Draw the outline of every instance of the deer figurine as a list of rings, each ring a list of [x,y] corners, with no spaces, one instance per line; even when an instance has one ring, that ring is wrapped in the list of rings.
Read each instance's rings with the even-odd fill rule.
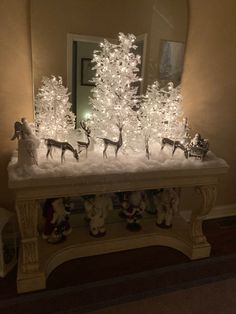
[[[172,140],[168,138],[163,138],[161,144],[161,150],[163,150],[163,148],[167,145],[172,147],[172,156],[173,156],[177,148],[179,148],[183,150],[185,153],[186,149],[186,148],[180,141],[176,140],[177,141],[173,140]]]
[[[85,149],[86,151],[86,157],[87,159],[87,154],[88,148],[90,144],[90,137],[91,129],[88,127],[87,127],[85,122],[83,121],[81,121],[80,124],[81,128],[85,131],[85,134],[87,138],[87,142],[79,141],[77,141],[78,146],[78,150],[80,153],[81,149]]]
[[[109,146],[114,146],[115,148],[115,156],[117,157],[118,152],[123,143],[122,134],[123,125],[119,124],[116,124],[119,130],[119,136],[118,141],[113,141],[109,139],[105,138],[99,138],[102,139],[104,143],[103,158],[107,158],[107,156],[106,151]]]
[[[62,164],[65,160],[65,156],[64,156],[66,151],[68,150],[72,152],[75,159],[78,160],[79,160],[79,156],[77,150],[72,147],[68,142],[63,142],[57,141],[53,139],[45,139],[45,143],[47,147],[47,152],[46,157],[48,158],[49,154],[52,159],[52,150],[53,148],[57,148],[61,149],[61,162]]]

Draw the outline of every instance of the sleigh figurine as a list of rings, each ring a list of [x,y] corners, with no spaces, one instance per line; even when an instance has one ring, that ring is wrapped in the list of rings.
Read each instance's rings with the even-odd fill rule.
[[[172,156],[173,156],[177,148],[178,148],[184,151],[184,154],[187,160],[190,157],[194,157],[199,159],[203,161],[206,155],[209,150],[209,142],[207,139],[203,139],[199,133],[196,133],[194,137],[190,142],[191,143],[183,144],[179,141],[175,141],[168,138],[163,138],[162,140],[161,147],[161,151],[167,145],[172,147]]]
[[[196,133],[194,137],[191,141],[186,147],[186,158],[191,157],[195,157],[201,159],[201,161],[203,161],[206,155],[209,150],[209,143],[207,139],[203,139],[199,133]]]

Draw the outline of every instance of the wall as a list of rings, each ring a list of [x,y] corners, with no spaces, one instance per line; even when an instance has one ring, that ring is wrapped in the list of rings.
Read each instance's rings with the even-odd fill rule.
[[[188,37],[182,88],[183,92],[185,113],[189,117],[193,132],[200,131],[204,137],[209,138],[212,151],[227,161],[230,166],[229,174],[223,178],[220,187],[217,204],[236,204],[236,164],[235,160],[236,152],[236,125],[235,121],[236,113],[236,100],[235,83],[236,63],[235,59],[236,53],[236,5],[235,0],[220,1],[216,0],[190,0],[190,24]]]
[[[30,122],[33,116],[32,97],[31,53],[30,38],[30,20],[29,16],[30,10],[30,1],[26,0],[1,0],[0,5],[0,19],[1,23],[0,32],[0,75],[1,79],[0,90],[0,104],[1,108],[0,123],[1,144],[0,157],[0,171],[1,175],[0,188],[0,206],[11,209],[13,204],[13,196],[7,187],[7,165],[10,159],[12,152],[16,147],[18,143],[9,141],[13,134],[13,130],[14,122],[22,117],[27,117]]]

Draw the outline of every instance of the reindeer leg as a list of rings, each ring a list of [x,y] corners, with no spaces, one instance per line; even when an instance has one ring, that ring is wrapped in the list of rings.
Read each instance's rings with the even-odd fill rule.
[[[46,158],[48,158],[49,154],[51,158],[53,158],[52,155],[52,146],[49,146],[47,147],[47,151]]]
[[[65,160],[65,158],[64,153],[65,155],[65,150],[62,150],[61,155],[61,162],[62,164]]]
[[[115,156],[117,159],[117,155],[120,147],[116,147],[115,152]]]
[[[50,147],[49,154],[52,159],[53,159],[53,153],[52,155],[53,147],[51,144]]]
[[[107,158],[107,156],[106,151],[108,146],[106,143],[104,146],[103,154],[103,158]]]
[[[174,143],[172,151],[172,156],[173,156],[177,148],[177,147]]]
[[[145,146],[146,156],[148,160],[150,159],[150,155],[148,142]]]
[[[47,148],[46,158],[48,158],[50,151],[50,147]]]

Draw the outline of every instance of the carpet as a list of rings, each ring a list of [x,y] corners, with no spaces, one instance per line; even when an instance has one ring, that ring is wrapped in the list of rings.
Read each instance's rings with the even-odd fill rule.
[[[199,299],[195,298],[196,305],[206,301],[201,288],[211,284],[213,288],[206,288],[206,291],[214,291],[214,287],[227,286],[229,291],[236,296],[236,280],[236,254],[233,254],[224,256],[214,257],[188,262],[126,275],[113,277],[103,280],[88,282],[67,287],[26,294],[6,299],[2,299],[0,303],[0,313],[47,314],[45,313],[57,314],[88,313],[94,311],[108,313],[113,313],[117,305],[123,309],[120,313],[142,313],[148,314],[154,312],[144,310],[140,312],[142,307],[138,305],[142,299],[145,305],[148,300],[154,304],[158,301],[157,296],[164,300],[168,296],[175,296],[175,293],[181,293],[182,297],[191,299],[188,295],[187,290],[198,288],[200,289]],[[186,313],[191,314],[195,312],[176,312],[180,309],[179,302],[176,302],[175,312],[165,312],[164,307],[162,312],[155,310],[159,313]],[[133,306],[135,302],[137,306],[137,311],[126,312],[122,305]],[[208,311],[199,311],[198,313],[212,313]],[[232,313],[230,312],[211,312],[214,313]],[[220,288],[217,288],[218,293],[220,297]],[[169,301],[166,301],[170,307]]]
[[[181,289],[171,292],[152,297],[143,298],[140,300],[119,304],[90,312],[92,314],[133,314],[131,313],[140,314],[214,314],[232,314],[236,313],[236,278],[231,278],[200,285],[185,289]],[[71,314],[75,314],[77,310],[69,312]]]

